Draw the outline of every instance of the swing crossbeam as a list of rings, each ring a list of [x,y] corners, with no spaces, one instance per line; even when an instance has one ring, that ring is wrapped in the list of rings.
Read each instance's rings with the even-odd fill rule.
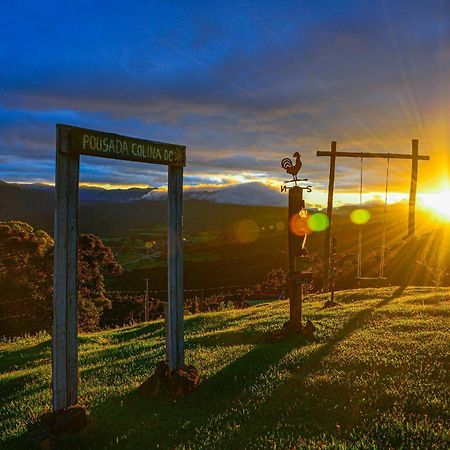
[[[420,155],[414,156],[410,154],[384,153],[353,152],[349,152],[337,151],[333,152],[329,151],[317,151],[316,156],[325,156],[342,157],[365,158],[373,158],[396,159],[403,159],[410,160],[414,159],[419,160],[430,160],[430,156],[426,155]]]

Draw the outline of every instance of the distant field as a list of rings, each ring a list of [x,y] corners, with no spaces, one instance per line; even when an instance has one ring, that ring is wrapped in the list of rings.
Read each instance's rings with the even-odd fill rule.
[[[189,449],[342,448],[449,448],[450,400],[449,344],[450,340],[450,288],[382,288],[339,292],[337,300],[343,305],[331,310],[321,310],[325,296],[311,296],[305,303],[305,316],[317,325],[317,343],[308,343],[296,338],[275,344],[267,342],[267,336],[281,327],[287,318],[287,301],[278,301],[246,309],[189,316],[186,320],[187,362],[197,366],[205,378],[197,392],[179,401],[143,399],[136,394],[136,388],[152,371],[164,354],[162,321],[80,336],[80,402],[87,407],[94,422],[82,436],[66,438],[66,448]],[[27,424],[50,407],[50,340],[47,334],[0,343],[0,439],[4,448],[29,448],[25,436]]]

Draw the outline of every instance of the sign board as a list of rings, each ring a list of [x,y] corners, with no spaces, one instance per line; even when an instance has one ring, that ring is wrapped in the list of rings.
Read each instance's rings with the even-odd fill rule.
[[[307,284],[311,284],[312,282],[312,272],[301,272],[303,273],[299,273],[295,274],[295,283],[296,285]]]
[[[186,147],[181,145],[173,144],[141,139],[117,134],[70,126],[66,148],[68,153],[79,154],[123,160],[176,166],[183,167],[186,165]]]
[[[302,272],[303,271],[307,269],[311,266],[311,257],[309,256],[297,256],[295,257],[294,258],[294,271]]]

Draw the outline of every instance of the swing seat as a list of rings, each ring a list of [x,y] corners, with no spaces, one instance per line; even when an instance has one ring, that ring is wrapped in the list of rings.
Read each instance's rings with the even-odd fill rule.
[[[356,281],[357,281],[359,287],[380,287],[385,286],[389,283],[387,283],[387,278],[383,277],[356,277]]]
[[[385,280],[388,278],[384,277],[356,277],[357,280]]]

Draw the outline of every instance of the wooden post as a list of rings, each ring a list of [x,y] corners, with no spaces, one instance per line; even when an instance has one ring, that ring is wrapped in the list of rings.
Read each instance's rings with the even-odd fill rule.
[[[173,371],[184,365],[184,319],[183,315],[184,311],[183,293],[183,241],[182,218],[183,186],[183,167],[169,166],[168,171],[168,291],[167,338],[166,343],[169,368]]]
[[[333,304],[334,303],[335,293],[335,278],[336,272],[335,263],[335,259],[337,248],[337,241],[336,236],[332,236],[331,239],[331,249],[330,262],[331,284],[330,288],[331,294],[330,300]]]
[[[164,327],[165,335],[166,348],[165,349],[166,360],[169,361],[169,354],[168,349],[169,335],[168,316],[168,303],[167,301],[163,303]]]
[[[144,301],[144,321],[147,322],[149,321],[149,289],[148,278],[145,279],[146,285]]]
[[[411,180],[409,202],[408,228],[408,238],[414,237],[415,227],[415,212],[416,194],[417,188],[418,166],[418,146],[419,144],[417,139],[412,139],[412,163]]]
[[[56,199],[54,234],[54,289],[53,312],[52,347],[52,376],[53,410],[60,410],[76,403],[78,386],[77,315],[77,250],[78,228],[78,192],[79,170],[79,155],[66,154],[68,142],[68,128],[58,124],[57,129],[56,154],[56,177],[55,181]]]
[[[292,217],[298,215],[303,205],[303,191],[299,186],[295,186],[289,189],[289,194],[288,200],[289,202],[288,213],[289,261],[289,272],[290,280],[289,287],[290,325],[292,330],[296,330],[301,329],[302,319],[302,295],[303,291],[302,286],[297,285],[294,278],[294,271],[295,265],[294,261],[296,256],[299,256],[302,243],[302,237],[295,234],[291,228],[293,223]]]
[[[327,208],[327,214],[329,222],[328,227],[325,232],[324,253],[324,267],[323,290],[328,293],[329,289],[329,282],[330,260],[331,231],[332,227],[332,219],[333,201],[335,178],[335,169],[337,142],[332,140],[331,145],[330,165],[329,176],[328,195]]]

